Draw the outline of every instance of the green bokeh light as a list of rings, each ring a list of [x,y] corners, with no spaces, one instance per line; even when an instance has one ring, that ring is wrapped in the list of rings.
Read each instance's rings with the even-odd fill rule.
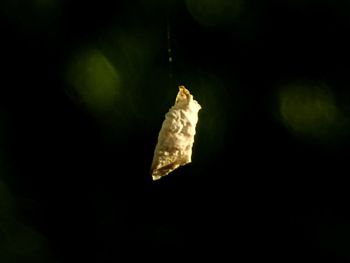
[[[186,0],[187,7],[192,16],[199,22],[204,25],[211,26],[226,24],[232,23],[237,17],[241,13],[242,4],[240,0]]]
[[[337,106],[333,95],[330,89],[326,86],[322,84],[316,85],[314,84],[300,83],[298,84],[292,84],[282,88],[279,95],[279,109],[281,118],[283,122],[294,134],[316,139],[321,140],[329,139],[335,136],[342,122],[341,114]]]
[[[116,102],[117,98],[120,93],[121,81],[120,74],[101,51],[97,50],[90,50],[85,52],[79,56],[69,65],[67,79],[70,84],[74,89],[79,101],[80,101],[90,110],[99,112],[112,109]]]

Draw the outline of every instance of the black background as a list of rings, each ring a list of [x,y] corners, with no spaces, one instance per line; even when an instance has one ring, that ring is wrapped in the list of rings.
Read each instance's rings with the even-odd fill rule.
[[[80,262],[92,259],[96,262],[126,262],[156,260],[182,262],[186,260],[234,261],[245,262],[266,260],[273,262],[348,262],[350,258],[349,217],[347,201],[348,152],[349,148],[348,130],[344,127],[342,139],[324,143],[294,136],[276,117],[276,94],[278,85],[300,80],[327,83],[348,118],[347,105],[349,97],[349,54],[350,4],[345,1],[242,1],[243,11],[237,19],[222,25],[205,25],[193,18],[184,1],[61,1],[49,13],[36,13],[30,1],[3,1],[1,5],[1,82],[0,109],[1,181],[8,194],[2,194],[4,208],[11,199],[13,208],[0,212],[0,261],[5,262]],[[180,84],[186,85],[203,107],[200,113],[192,164],[180,168],[161,180],[152,183],[149,170],[158,133],[165,113],[172,104]],[[72,57],[86,47],[102,50],[124,75],[122,102],[112,115],[95,114],[71,97],[65,75],[67,65]],[[136,50],[151,54],[146,62],[126,50],[122,60],[113,59],[114,38],[125,33],[136,39]],[[167,31],[169,25],[173,62],[169,66]]]

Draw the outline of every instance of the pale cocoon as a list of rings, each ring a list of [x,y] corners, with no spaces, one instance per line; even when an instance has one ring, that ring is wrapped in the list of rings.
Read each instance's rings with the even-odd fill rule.
[[[151,170],[153,180],[157,180],[166,175],[180,166],[182,166],[191,162],[192,148],[194,141],[194,137],[196,132],[195,128],[198,121],[198,113],[201,107],[198,103],[184,86],[180,86],[175,103],[166,114],[158,138],[158,142],[155,149]]]

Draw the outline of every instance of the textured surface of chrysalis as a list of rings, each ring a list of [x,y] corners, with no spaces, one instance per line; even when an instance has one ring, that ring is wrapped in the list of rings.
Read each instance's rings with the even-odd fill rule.
[[[176,98],[175,105],[171,107],[167,113],[158,137],[158,142],[155,149],[151,170],[153,180],[157,180],[173,171],[180,166],[187,164],[191,162],[192,148],[194,141],[194,137],[196,132],[195,128],[198,121],[198,113],[201,107],[198,103],[184,86],[180,86],[179,91]]]

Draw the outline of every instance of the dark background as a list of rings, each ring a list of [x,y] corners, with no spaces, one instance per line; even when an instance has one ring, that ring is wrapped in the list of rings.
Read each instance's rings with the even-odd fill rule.
[[[267,260],[273,262],[350,262],[350,229],[347,197],[349,114],[350,5],[348,1],[262,1],[248,0],[222,1],[69,1],[49,0],[5,1],[0,2],[1,53],[0,106],[0,262],[81,262],[89,260],[96,262],[171,261],[233,261],[246,262]],[[165,112],[173,105],[179,84],[186,85],[201,105],[192,163],[177,170],[159,181],[152,182],[149,171],[158,134]],[[284,120],[279,105],[280,93],[288,85],[297,86],[295,113],[300,108],[317,124],[296,129]],[[85,62],[94,69],[94,60],[101,75],[96,75],[96,87],[112,74],[105,68],[112,67],[121,80],[116,92],[110,91],[108,81],[95,101],[87,99],[78,87],[87,78]],[[314,108],[308,108],[307,98],[323,103],[316,93],[324,88],[342,117],[332,122],[312,118]],[[84,54],[95,54],[95,60],[84,59]],[[302,93],[311,88],[311,97]],[[168,61],[169,46],[173,62]],[[112,92],[112,100],[103,92]]]

